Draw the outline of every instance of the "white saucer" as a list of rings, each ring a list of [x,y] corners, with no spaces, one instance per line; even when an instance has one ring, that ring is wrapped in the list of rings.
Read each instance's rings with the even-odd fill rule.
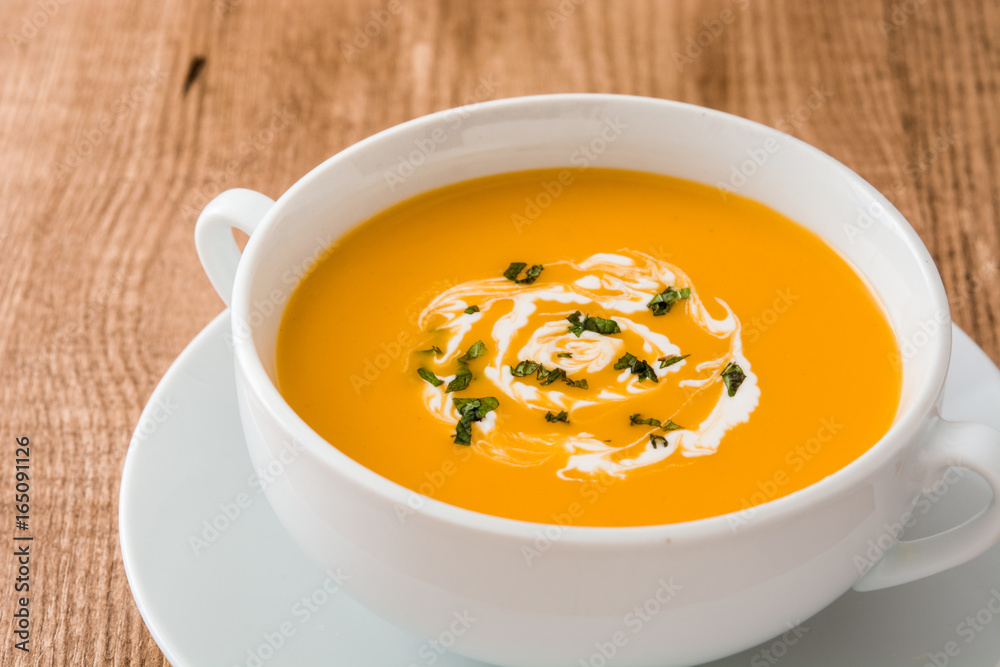
[[[262,494],[249,484],[253,471],[244,446],[236,402],[227,310],[206,327],[171,366],[149,400],[125,459],[120,498],[120,541],[125,568],[136,603],[152,635],[172,666],[280,666],[468,666],[482,664],[451,654],[440,654],[430,645],[389,625],[334,588],[336,584],[293,545]],[[877,592],[850,592],[802,625],[794,645],[777,640],[714,663],[712,667],[780,665],[784,667],[920,667],[947,658],[949,667],[1000,667],[1000,616],[986,606],[997,591],[993,609],[1000,608],[1000,545],[966,565],[918,582]],[[952,368],[947,382],[944,415],[952,419],[978,420],[1000,428],[1000,372],[968,336],[955,327]],[[930,534],[970,516],[989,500],[989,488],[975,475],[964,475],[906,536]],[[204,534],[206,520],[223,528],[210,543]],[[977,616],[987,624],[972,626],[965,619]],[[195,554],[192,537],[206,541]],[[311,597],[312,611],[301,602]]]

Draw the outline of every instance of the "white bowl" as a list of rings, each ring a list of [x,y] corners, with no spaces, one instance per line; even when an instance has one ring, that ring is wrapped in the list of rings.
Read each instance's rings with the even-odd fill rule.
[[[951,342],[947,299],[931,258],[912,228],[886,199],[856,174],[813,147],[770,128],[720,112],[670,101],[614,95],[556,95],[507,99],[429,115],[379,133],[332,157],[300,180],[276,202],[248,190],[226,191],[207,206],[198,222],[196,240],[205,270],[232,312],[233,342],[241,417],[254,468],[277,473],[265,493],[292,538],[322,566],[348,572],[347,592],[387,620],[467,656],[504,665],[688,665],[728,655],[788,630],[850,589],[868,590],[903,583],[955,566],[979,554],[1000,538],[1000,507],[994,502],[971,522],[923,540],[896,542],[913,502],[952,466],[968,467],[1000,491],[1000,433],[983,425],[946,422],[937,413]],[[859,459],[809,487],[744,512],[678,524],[623,529],[537,524],[489,516],[420,496],[362,466],[315,433],[285,402],[275,387],[275,344],[282,310],[306,268],[341,234],[399,201],[440,186],[490,174],[547,167],[586,168],[593,166],[625,168],[691,179],[755,199],[815,231],[860,271],[884,304],[902,350],[903,390],[897,417],[888,433]],[[232,226],[252,234],[242,259],[229,231]]]

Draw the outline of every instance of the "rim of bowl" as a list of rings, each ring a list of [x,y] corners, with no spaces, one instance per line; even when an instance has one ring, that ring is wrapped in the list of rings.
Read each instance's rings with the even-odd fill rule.
[[[328,467],[365,490],[389,502],[407,506],[408,494],[419,494],[424,504],[416,512],[420,516],[474,532],[527,540],[535,538],[540,527],[559,526],[561,543],[614,544],[661,541],[665,538],[704,538],[734,532],[729,519],[744,510],[683,522],[638,526],[569,526],[501,517],[465,508],[424,495],[392,481],[348,456],[313,430],[286,402],[264,369],[251,336],[234,336],[234,358],[246,378],[246,385],[279,425]],[[936,338],[934,345],[924,347],[922,353],[932,356],[928,377],[906,410],[898,413],[888,431],[863,454],[828,476],[792,493],[752,506],[754,514],[738,532],[751,530],[802,512],[850,489],[857,482],[868,477],[912,437],[935,405],[944,384],[950,354],[951,326],[942,326],[944,334]],[[469,114],[501,108],[511,112],[544,104],[589,103],[623,103],[649,105],[717,118],[746,130],[768,133],[804,147],[813,160],[853,181],[865,192],[881,202],[900,232],[900,240],[920,263],[923,278],[933,305],[949,312],[944,287],[931,256],[911,225],[877,189],[848,167],[820,149],[776,129],[733,114],[678,101],[631,95],[584,93],[565,93],[506,98],[473,104]],[[249,286],[253,267],[267,256],[261,240],[267,234],[278,212],[334,163],[348,159],[398,135],[440,120],[454,108],[415,118],[373,134],[329,157],[302,177],[277,199],[247,244],[238,268],[231,301],[233,323],[246,322],[249,309]]]

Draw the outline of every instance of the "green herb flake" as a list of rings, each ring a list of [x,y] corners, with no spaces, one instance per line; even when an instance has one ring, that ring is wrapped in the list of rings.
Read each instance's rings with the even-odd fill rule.
[[[661,369],[669,367],[685,359],[692,355],[688,354],[687,355],[679,356],[662,357],[657,360],[660,361],[660,367]]]
[[[511,367],[511,372],[514,377],[524,377],[534,373],[542,366],[534,361],[523,360],[516,365]]]
[[[512,262],[506,271],[504,271],[503,276],[509,280],[516,282],[519,274],[528,264],[521,262]]]
[[[459,362],[466,362],[481,356],[487,352],[487,348],[481,339],[470,347],[466,354],[459,358]]]
[[[619,325],[612,319],[608,319],[597,317],[583,316],[580,311],[576,311],[566,318],[572,324],[567,330],[579,338],[585,330],[605,335],[621,333]]]
[[[573,387],[584,389],[589,389],[588,381],[586,378],[574,381],[568,377],[565,378],[567,384]]]
[[[662,446],[662,447],[666,448],[669,444],[665,437],[651,434],[649,437],[653,448],[655,449]]]
[[[558,353],[557,356],[559,358],[572,358],[572,353],[564,352],[562,353]]]
[[[472,314],[478,312],[480,312],[480,309],[478,305],[472,305],[465,309],[464,312],[466,314]]]
[[[458,362],[458,370],[454,379],[448,385],[446,389],[446,393],[460,391],[466,389],[471,381],[473,376],[466,362],[460,359]]]
[[[524,278],[519,279],[518,277],[528,264],[521,262],[512,262],[503,274],[504,277],[518,284],[524,284],[526,285],[534,283],[544,269],[543,265],[532,265],[526,272]]]
[[[435,374],[423,368],[419,368],[417,372],[420,377],[432,385],[436,387],[442,385],[443,381],[436,377]]]
[[[729,362],[721,374],[728,392],[729,397],[733,397],[745,379],[745,375],[742,369],[736,363]]]
[[[620,327],[614,320],[588,316],[584,322],[584,329],[605,335],[621,333]]]
[[[562,369],[547,369],[543,366],[539,366],[536,374],[536,378],[542,386],[547,386],[560,379],[567,379],[566,372]]]
[[[627,353],[617,361],[614,366],[614,370],[622,370],[626,368],[630,369],[631,373],[639,376],[639,383],[650,378],[654,383],[658,383],[658,378],[652,366],[644,360],[640,360],[630,353]]]
[[[471,425],[472,421],[463,417],[456,425],[456,432],[454,436],[454,444],[471,445]]]
[[[637,413],[630,415],[630,423],[633,425],[647,425],[657,427],[661,427],[661,422],[654,418],[649,418],[643,419],[640,413]]]
[[[551,412],[547,412],[545,416],[546,421],[553,423],[558,422],[569,423],[568,414],[566,411],[560,411],[557,415],[553,415]]]
[[[492,397],[486,397],[482,398],[454,398],[453,403],[461,416],[471,416],[474,421],[480,421],[490,412],[494,411],[499,405],[498,399]]]
[[[686,428],[673,422],[673,421],[669,419],[661,426],[662,430],[669,432],[676,430],[682,430]]]
[[[678,290],[671,286],[655,296],[648,302],[647,306],[652,312],[654,316],[661,316],[667,314],[678,300],[686,299],[690,297],[690,288],[683,288]]]
[[[622,370],[627,368],[631,369],[638,360],[635,356],[630,353],[627,353],[617,361],[614,366],[614,370]]]
[[[471,398],[467,399],[455,398],[453,402],[461,417],[456,426],[456,432],[454,438],[455,444],[471,445],[471,424],[481,420],[490,412],[496,409],[499,404],[498,400],[492,396],[482,398]]]
[[[430,354],[437,355],[444,354],[442,350],[436,346],[432,346],[430,349],[422,350],[417,351],[420,354]]]

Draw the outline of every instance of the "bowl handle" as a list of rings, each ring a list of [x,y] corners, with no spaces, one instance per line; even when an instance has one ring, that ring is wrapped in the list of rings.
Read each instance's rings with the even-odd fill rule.
[[[938,479],[938,484],[947,482],[946,471],[952,467],[968,469],[982,476],[992,488],[993,496],[988,505],[973,518],[960,525],[938,534],[912,541],[900,540],[888,549],[882,558],[855,583],[854,589],[860,591],[876,590],[913,581],[965,563],[984,552],[1000,539],[1000,431],[979,423],[949,421],[938,418],[933,427],[925,459],[929,474],[928,479]]]
[[[213,286],[226,305],[230,304],[237,268],[242,254],[232,234],[232,227],[251,235],[275,202],[263,194],[247,189],[231,189],[221,193],[205,206],[197,221],[195,229],[195,243],[198,255],[204,270]]]

